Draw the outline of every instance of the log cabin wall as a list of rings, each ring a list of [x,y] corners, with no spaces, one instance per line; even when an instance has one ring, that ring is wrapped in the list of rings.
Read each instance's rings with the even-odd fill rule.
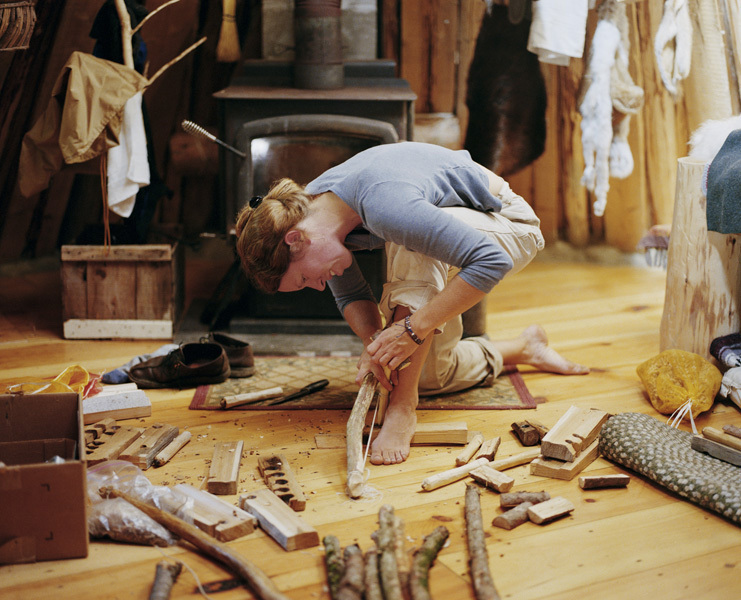
[[[686,155],[690,132],[707,119],[719,119],[738,113],[737,38],[740,0],[689,0],[693,24],[693,66],[676,99],[665,89],[659,77],[653,45],[664,7],[659,0],[626,1],[630,30],[630,75],[645,92],[645,105],[632,119],[629,139],[635,164],[632,175],[623,180],[611,178],[605,217],[595,217],[591,211],[592,197],[580,183],[583,167],[578,99],[588,47],[596,25],[596,10],[589,10],[585,56],[563,67],[540,63],[548,97],[545,151],[533,164],[508,177],[512,187],[532,203],[540,217],[546,241],[564,240],[579,248],[602,243],[631,253],[648,227],[655,223],[671,223],[678,157]],[[93,3],[83,0],[36,0],[37,23],[29,50],[0,52],[0,149],[0,263],[53,254],[90,223],[101,223],[102,214],[98,164],[66,167],[54,178],[48,190],[27,200],[16,189],[17,164],[22,136],[44,110],[59,71],[72,50],[92,51],[93,42],[88,35],[101,1]],[[147,44],[151,73],[205,34],[209,41],[162,76],[144,95],[151,122],[156,165],[171,194],[160,201],[156,221],[182,224],[187,237],[208,229],[216,215],[215,148],[208,145],[196,147],[192,156],[179,166],[174,145],[183,117],[208,127],[216,126],[216,108],[210,94],[227,85],[235,65],[216,62],[215,53],[221,22],[221,1],[181,0],[153,18],[141,32]],[[378,57],[396,59],[399,75],[407,80],[417,95],[416,138],[461,148],[468,121],[466,98],[468,72],[486,5],[485,0],[378,0]],[[239,0],[236,8],[243,58],[261,58],[261,1]],[[166,3],[162,0],[146,0],[145,7],[151,11]]]

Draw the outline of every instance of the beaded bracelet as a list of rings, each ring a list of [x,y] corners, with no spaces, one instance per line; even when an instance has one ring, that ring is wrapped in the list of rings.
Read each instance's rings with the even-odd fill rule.
[[[410,319],[411,315],[407,315],[404,320],[404,325],[407,332],[413,341],[418,345],[422,345],[424,342],[424,340],[420,339],[414,332],[411,326]]]

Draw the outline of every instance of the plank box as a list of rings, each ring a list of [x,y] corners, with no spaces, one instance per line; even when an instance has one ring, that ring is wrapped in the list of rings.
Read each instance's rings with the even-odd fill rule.
[[[25,395],[0,395],[0,462],[4,463],[0,470],[0,564],[4,564],[86,557],[88,553],[88,532],[86,510],[86,461],[78,455],[84,444],[81,402],[78,394],[69,393]],[[64,463],[46,462],[54,456],[62,456]]]
[[[61,248],[61,270],[64,335],[65,339],[172,339],[183,305],[184,275],[184,261],[181,244],[157,244],[98,246],[66,245]]]

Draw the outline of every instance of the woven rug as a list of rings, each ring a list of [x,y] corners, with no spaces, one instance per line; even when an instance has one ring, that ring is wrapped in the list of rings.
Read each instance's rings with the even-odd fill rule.
[[[256,374],[250,378],[231,379],[219,384],[197,387],[189,408],[196,410],[219,410],[222,397],[277,387],[281,387],[286,395],[297,391],[309,383],[322,379],[328,379],[330,384],[322,390],[286,403],[274,406],[268,406],[270,399],[253,404],[236,407],[229,410],[262,410],[269,409],[282,410],[305,409],[351,409],[359,390],[355,382],[357,357],[300,357],[255,357]],[[419,409],[533,409],[540,401],[531,396],[519,372],[514,368],[503,373],[495,382],[494,386],[474,388],[463,392],[420,398]]]

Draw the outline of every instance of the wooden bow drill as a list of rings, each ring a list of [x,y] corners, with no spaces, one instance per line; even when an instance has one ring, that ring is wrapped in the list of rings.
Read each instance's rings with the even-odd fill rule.
[[[361,498],[364,488],[364,481],[365,457],[362,450],[362,435],[367,413],[374,397],[378,384],[376,377],[371,373],[366,373],[346,425],[347,463],[347,493],[352,498]]]

